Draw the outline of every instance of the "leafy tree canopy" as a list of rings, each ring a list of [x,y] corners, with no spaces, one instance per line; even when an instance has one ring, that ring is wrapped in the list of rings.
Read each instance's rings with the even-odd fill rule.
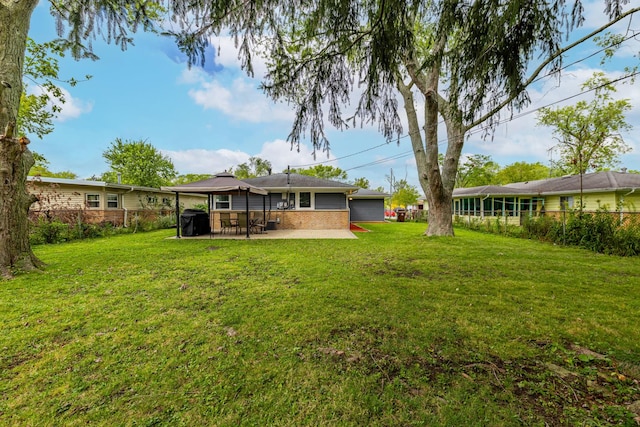
[[[210,174],[180,174],[172,181],[172,185],[179,185],[205,180],[210,178],[213,176]]]
[[[630,130],[631,126],[626,122],[625,113],[631,109],[631,105],[628,99],[613,100],[612,94],[616,89],[602,72],[598,72],[583,85],[583,90],[595,93],[591,101],[580,101],[575,104],[564,107],[541,109],[538,114],[538,121],[539,125],[552,127],[555,136],[558,141],[557,147],[560,153],[560,159],[559,164],[563,171],[573,174],[582,174],[590,170],[599,171],[614,167],[619,163],[619,155],[629,152],[631,148],[625,143],[621,133]]]
[[[369,189],[370,185],[370,183],[368,179],[364,177],[359,177],[361,178],[356,178],[353,183],[353,185],[363,189]]]
[[[261,176],[265,176],[270,174],[272,170],[272,166],[270,161],[257,157],[250,157],[248,162],[238,165],[235,169],[234,174],[236,178],[240,179],[253,178]]]
[[[177,174],[170,159],[161,153],[152,145],[145,141],[133,141],[116,138],[109,148],[103,152],[103,156],[112,170],[102,175],[102,180],[109,182],[118,182],[118,173],[122,183],[156,188],[170,184]]]
[[[65,95],[58,85],[62,81],[59,77],[59,68],[58,57],[64,56],[60,41],[53,41],[39,44],[28,37],[27,42],[23,73],[24,80],[16,126],[17,134],[34,134],[40,138],[53,131],[53,120],[61,110],[61,106],[65,101]],[[78,80],[73,78],[63,81],[73,87],[77,84]],[[37,89],[32,93],[28,93],[29,85],[34,85]],[[92,78],[87,74],[86,79]]]
[[[405,179],[394,181],[394,191],[391,200],[392,204],[399,206],[406,207],[416,204],[420,194],[418,190],[415,186],[409,185]]]
[[[342,181],[347,181],[347,172],[337,167],[332,166],[328,165],[316,165],[308,168],[295,169],[295,168],[290,169],[290,173],[297,173],[302,175],[311,176],[324,179]]]
[[[457,176],[456,187],[471,187],[489,185],[496,181],[496,175],[499,169],[499,165],[492,160],[490,156],[486,155],[475,154],[467,157],[463,163],[459,166]]]
[[[495,176],[495,183],[501,185],[512,183],[521,182],[532,181],[544,179],[551,177],[551,169],[539,162],[532,163],[522,162],[515,162],[500,169]]]
[[[38,153],[33,152],[35,163],[33,167],[29,170],[29,176],[33,176],[50,177],[72,179],[77,179],[77,175],[70,171],[53,172],[49,170],[49,163],[44,156]]]

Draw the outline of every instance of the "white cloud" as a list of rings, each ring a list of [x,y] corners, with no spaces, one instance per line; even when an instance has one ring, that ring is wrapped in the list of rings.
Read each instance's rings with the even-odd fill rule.
[[[316,163],[321,160],[314,160],[312,151],[308,146],[301,144],[299,153],[296,149],[291,149],[290,143],[280,139],[268,142],[264,142],[259,153],[247,153],[243,151],[223,149],[216,150],[198,149],[181,150],[177,151],[169,150],[160,150],[163,154],[170,157],[177,171],[183,174],[189,173],[212,174],[233,168],[240,164],[246,163],[252,155],[272,162],[273,173],[283,172],[289,166],[296,167],[307,164]]]
[[[205,80],[203,72],[197,76],[190,72],[183,74],[183,81],[198,82],[198,88],[189,90],[189,95],[197,105],[201,105],[205,109],[217,110],[232,118],[253,123],[269,123],[275,121],[292,121],[294,117],[294,111],[285,104],[273,102],[257,88],[257,81],[242,77],[235,78],[229,85],[223,85],[219,80]]]
[[[297,147],[292,148],[290,143],[284,140],[278,139],[274,141],[264,143],[260,152],[256,156],[270,161],[272,165],[274,173],[286,170],[288,166],[299,168],[300,167],[305,168],[305,165],[315,164],[335,158],[331,153],[328,159],[325,153],[318,152],[315,160],[312,149],[306,145],[300,143],[299,152]],[[327,165],[337,166],[335,162],[331,162]]]
[[[84,114],[92,111],[93,107],[93,103],[83,101],[77,98],[74,98],[68,90],[60,87],[60,90],[66,102],[62,103],[50,94],[49,108],[52,108],[54,105],[61,108],[61,111],[57,113],[55,121],[63,122],[77,118]],[[29,91],[37,96],[45,92],[43,88],[38,86]]]
[[[497,127],[493,137],[483,141],[480,133],[472,132],[469,139],[465,144],[464,152],[471,154],[489,154],[500,164],[505,164],[517,161],[540,162],[547,163],[552,154],[548,150],[558,143],[553,136],[553,128],[537,126],[536,109],[547,106],[554,108],[572,105],[581,100],[592,100],[593,92],[573,97],[581,92],[581,85],[598,69],[584,68],[568,71],[561,77],[560,84],[555,79],[548,79],[542,86],[528,90],[533,103],[522,113],[532,112],[528,114],[515,113],[513,120],[507,121],[507,113],[503,112],[504,123]],[[625,85],[618,85],[618,91],[614,94],[614,98],[628,98],[632,100],[640,99],[640,87]],[[640,112],[635,105],[634,109],[627,114],[627,122],[632,123],[638,123]],[[633,133],[624,136],[626,141],[633,146],[638,144],[633,138]],[[606,74],[611,80],[620,77],[620,72]]]
[[[241,62],[239,58],[239,50],[235,45],[234,37],[228,36],[219,36],[210,38],[210,43],[214,46],[217,54],[216,63],[226,68],[232,68],[241,69]],[[262,79],[265,75],[267,71],[265,56],[260,53],[264,50],[259,46],[253,46],[251,59],[254,76],[259,79]]]
[[[185,67],[182,72],[178,79],[178,83],[193,85],[200,84],[206,81],[206,72],[202,69],[198,67],[194,67],[188,68]]]
[[[249,159],[250,155],[241,151],[234,151],[226,149],[213,150],[199,149],[190,149],[188,150],[175,151],[169,150],[160,150],[163,154],[169,156],[174,164],[176,170],[183,174],[191,173],[200,174],[213,174],[218,173],[245,162]]]

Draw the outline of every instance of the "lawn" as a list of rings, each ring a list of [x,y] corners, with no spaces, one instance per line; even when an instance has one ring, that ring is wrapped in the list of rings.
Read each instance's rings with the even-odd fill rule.
[[[371,233],[358,233],[358,240],[172,240],[170,230],[37,247],[36,254],[49,265],[43,273],[26,274],[0,284],[0,425],[168,425],[172,426],[301,425],[459,426],[464,425],[636,425],[640,403],[640,267],[639,258],[617,258],[575,249],[460,230],[456,238],[426,238],[423,223],[368,224]]]

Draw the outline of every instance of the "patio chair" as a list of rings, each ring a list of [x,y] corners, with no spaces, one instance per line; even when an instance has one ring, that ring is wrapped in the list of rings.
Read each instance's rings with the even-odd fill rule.
[[[259,218],[253,218],[250,223],[251,231],[253,233],[258,233],[262,234],[264,232],[266,228],[266,224],[264,223],[263,219]]]
[[[226,212],[227,213],[220,213],[221,233],[225,233],[226,231],[230,231],[234,226],[234,224],[230,217],[230,213]]]
[[[242,231],[243,227],[245,230],[249,227],[246,213],[238,213],[237,220],[236,230],[236,234],[237,234]]]

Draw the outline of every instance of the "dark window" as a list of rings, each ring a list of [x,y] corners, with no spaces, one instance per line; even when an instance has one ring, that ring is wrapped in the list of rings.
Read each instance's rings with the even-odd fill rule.
[[[300,208],[310,208],[311,206],[311,193],[309,192],[300,192],[300,198],[299,202],[300,204]]]

